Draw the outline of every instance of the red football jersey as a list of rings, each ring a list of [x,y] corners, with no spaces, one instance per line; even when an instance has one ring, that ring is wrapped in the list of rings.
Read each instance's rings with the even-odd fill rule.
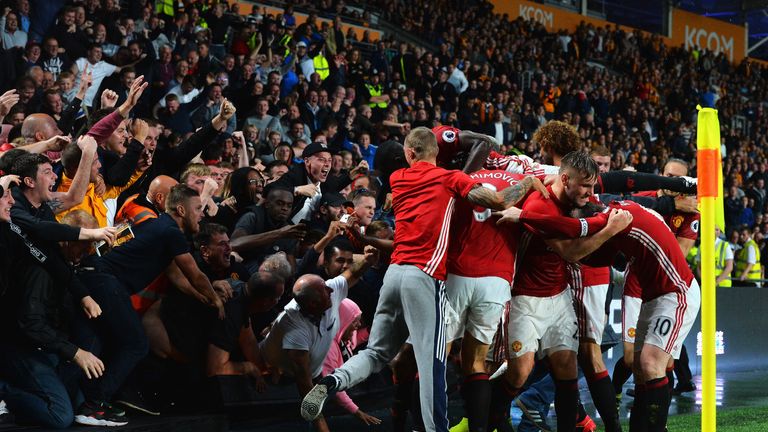
[[[700,213],[693,213],[675,212],[670,215],[663,216],[666,223],[675,236],[692,240],[696,240],[698,238],[698,234],[700,221]],[[644,191],[632,194],[636,196],[657,197],[657,192],[653,191]]]
[[[567,287],[569,279],[565,260],[553,250],[549,248],[540,234],[535,234],[528,229],[522,233],[518,248],[515,279],[513,286],[513,295],[523,295],[541,297],[549,297],[559,294]],[[571,209],[569,205],[558,200],[550,187],[548,189],[550,193],[550,198],[546,199],[538,192],[533,192],[524,203],[522,207],[524,211],[534,212],[548,216],[567,216]]]
[[[459,137],[461,132],[459,129],[451,126],[437,126],[432,129],[433,134],[436,136],[439,152],[437,156],[437,165],[443,167],[448,166],[461,150]]]
[[[396,226],[393,252],[391,262],[395,264],[408,264],[415,265],[434,278],[444,281],[446,274],[446,262],[449,239],[449,229],[456,199],[464,198],[478,183],[462,172],[446,170],[425,162],[416,162],[411,167],[395,171],[390,178]]]
[[[627,210],[633,215],[633,222],[628,228],[605,243],[595,255],[604,260],[611,261],[617,252],[623,252],[629,261],[629,270],[624,295],[638,297],[648,301],[665,294],[674,292],[685,293],[694,277],[687,264],[676,238],[660,215],[633,202],[627,201],[613,202],[609,207]],[[633,276],[636,281],[629,281]]]
[[[514,275],[516,249],[521,227],[518,223],[512,224],[496,225],[497,218],[491,216],[492,210],[473,205],[465,201],[458,201],[451,228],[451,236],[448,259],[448,273],[466,277],[481,277],[496,276],[511,282]],[[525,176],[506,172],[481,170],[470,175],[472,179],[491,189],[500,191],[517,184]]]
[[[593,267],[582,264],[581,266],[581,279],[579,282],[585,287],[589,287],[601,285],[606,285],[610,283],[610,267]]]

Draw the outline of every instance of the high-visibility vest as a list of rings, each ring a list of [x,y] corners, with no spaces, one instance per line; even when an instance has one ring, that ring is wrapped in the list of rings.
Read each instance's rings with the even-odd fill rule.
[[[365,86],[369,92],[371,97],[381,96],[383,94],[383,90],[381,85],[374,86],[370,84],[366,83]],[[370,102],[369,105],[372,108],[376,108],[387,109],[387,103],[383,101],[377,103],[375,102]]]
[[[278,43],[280,47],[281,46],[284,47],[284,52],[283,57],[287,57],[290,53],[290,50],[288,46],[292,39],[292,36],[289,34],[284,34]]]
[[[158,217],[158,215],[148,208],[137,204],[134,202],[139,196],[139,194],[135,194],[127,199],[117,213],[115,217],[115,221],[128,221],[134,226],[138,225],[148,220],[153,219]]]
[[[747,274],[746,280],[751,281],[758,281],[761,277],[760,251],[758,246],[754,240],[750,238],[738,252],[734,264],[734,276],[739,278],[748,265],[747,261],[749,248],[754,248],[756,262]]]
[[[313,63],[315,71],[320,77],[322,81],[326,79],[330,74],[329,69],[329,64],[327,60],[323,54],[319,54],[313,58]]]
[[[156,14],[163,14],[172,17],[175,15],[174,8],[174,0],[156,0]]]
[[[726,251],[729,246],[727,242],[721,240],[718,244],[715,252],[716,278],[721,275],[725,267],[726,255]],[[733,285],[729,277],[721,282],[716,286],[720,287],[730,287]]]

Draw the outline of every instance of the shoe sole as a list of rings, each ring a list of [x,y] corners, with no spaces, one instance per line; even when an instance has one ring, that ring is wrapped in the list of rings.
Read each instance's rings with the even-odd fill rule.
[[[113,427],[124,426],[129,423],[126,421],[115,421],[103,419],[95,419],[95,418],[82,415],[77,415],[74,422],[82,425],[95,426],[102,426]]]
[[[540,426],[536,419],[532,416],[526,406],[518,398],[515,402],[516,406],[522,411],[527,420],[534,424],[540,431],[545,432],[551,432],[551,430]]]
[[[326,399],[327,399],[328,394],[326,385],[319,384],[314,386],[310,392],[303,398],[301,405],[301,416],[307,421],[313,421],[318,418],[322,411]]]
[[[120,400],[116,400],[115,403],[119,404],[131,409],[150,415],[155,416],[159,416],[161,412],[152,411],[139,405],[136,405],[132,403],[126,401]]]

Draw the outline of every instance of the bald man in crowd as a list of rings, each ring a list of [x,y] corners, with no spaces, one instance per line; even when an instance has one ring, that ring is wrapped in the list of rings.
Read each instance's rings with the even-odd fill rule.
[[[280,368],[287,374],[294,376],[301,397],[307,394],[313,385],[313,381],[321,377],[322,365],[331,344],[339,329],[339,307],[343,299],[347,297],[348,288],[354,285],[370,266],[378,261],[379,251],[369,245],[365,250],[365,259],[356,262],[339,276],[329,280],[324,280],[319,276],[311,274],[304,275],[297,280],[293,288],[294,299],[286,305],[262,345],[261,351],[268,364],[274,369]],[[314,421],[318,431],[328,431],[328,427],[324,419],[320,417]]]
[[[137,225],[145,221],[153,218],[157,218],[159,214],[165,211],[165,200],[169,193],[171,188],[179,183],[174,178],[164,175],[155,178],[150,184],[146,195],[138,194],[129,197],[117,213],[114,221],[131,221],[133,225]]]

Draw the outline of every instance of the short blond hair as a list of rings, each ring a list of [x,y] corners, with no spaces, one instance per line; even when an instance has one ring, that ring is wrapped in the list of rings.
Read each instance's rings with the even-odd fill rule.
[[[435,158],[439,151],[436,138],[432,131],[428,128],[424,127],[417,127],[410,132],[405,139],[405,147],[411,148],[414,152],[417,160],[422,160]]]
[[[202,164],[189,164],[186,168],[182,174],[180,178],[180,183],[186,184],[189,175],[194,175],[200,177],[211,176],[211,170],[209,166]]]

